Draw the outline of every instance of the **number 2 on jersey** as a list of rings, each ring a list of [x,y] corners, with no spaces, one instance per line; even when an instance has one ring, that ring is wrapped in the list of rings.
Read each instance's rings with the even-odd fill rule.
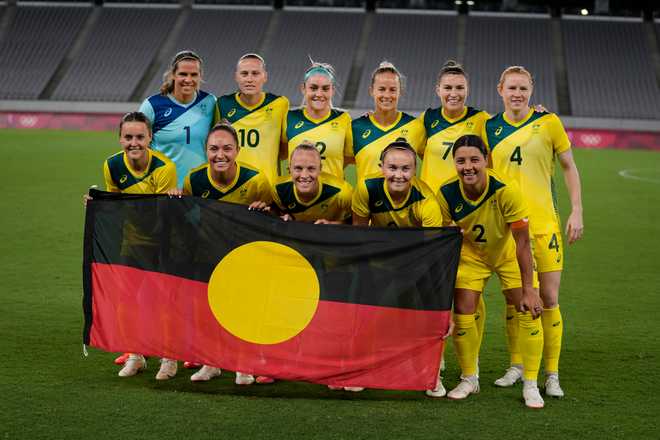
[[[478,232],[478,234],[475,240],[476,243],[486,243],[487,241],[484,237],[485,233],[485,229],[483,225],[479,224],[477,224],[473,226],[472,231],[474,232]]]
[[[319,152],[320,155],[322,160],[325,160],[326,158],[324,155],[325,152],[327,147],[325,143],[321,141],[318,141],[315,146]]]

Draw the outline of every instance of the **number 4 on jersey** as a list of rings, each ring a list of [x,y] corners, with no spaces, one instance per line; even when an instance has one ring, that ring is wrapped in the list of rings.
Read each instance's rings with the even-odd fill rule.
[[[520,146],[516,146],[510,158],[510,162],[515,162],[519,165],[521,165],[523,160],[522,157],[521,152],[521,148]]]

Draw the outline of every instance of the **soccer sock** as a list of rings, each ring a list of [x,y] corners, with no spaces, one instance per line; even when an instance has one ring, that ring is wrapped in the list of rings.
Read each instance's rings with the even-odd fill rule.
[[[485,324],[486,312],[486,308],[485,303],[483,299],[483,294],[479,295],[479,300],[476,311],[475,316],[475,322],[478,334],[478,349],[480,349],[483,339]]]
[[[519,345],[519,328],[517,312],[514,305],[506,304],[505,314],[506,332],[508,349],[510,356],[510,365],[522,365],[523,363]]]
[[[476,361],[478,356],[479,346],[479,338],[475,321],[475,314],[454,314],[455,327],[453,336],[453,340],[456,354],[462,371],[462,376],[471,376],[476,375]]]
[[[543,337],[543,328],[540,317],[534,320],[530,312],[518,312],[519,334],[519,344],[523,365],[523,377],[525,381],[536,381],[540,366],[544,340]]]
[[[544,367],[546,374],[553,373],[558,373],[558,367],[561,348],[561,344],[563,332],[563,321],[559,306],[551,309],[544,309],[542,315],[542,319],[544,335],[544,349],[543,353],[544,361]]]

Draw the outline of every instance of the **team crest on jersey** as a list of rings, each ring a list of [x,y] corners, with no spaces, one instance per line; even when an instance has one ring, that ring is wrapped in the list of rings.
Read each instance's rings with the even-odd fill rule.
[[[246,188],[242,188],[240,191],[240,197],[245,198],[247,194],[248,189]]]
[[[497,128],[494,134],[497,136],[499,136],[501,133],[503,129],[503,127],[501,126]]]
[[[234,116],[236,112],[236,108],[232,108],[227,114],[228,117],[230,117]]]
[[[532,132],[535,134],[539,133],[540,127],[541,125],[537,123],[532,125]]]
[[[298,129],[302,127],[304,125],[304,121],[299,121],[299,122],[295,124],[294,128]]]
[[[271,118],[272,116],[273,108],[271,107],[267,107],[265,110],[265,117],[267,118]]]
[[[331,121],[331,128],[335,130],[339,127],[339,125],[337,121],[333,121],[332,123]]]
[[[164,112],[163,117],[167,117],[171,115],[172,111],[172,108],[170,107]]]
[[[454,212],[457,213],[461,212],[463,208],[463,204],[461,203],[460,203],[455,207]]]
[[[206,105],[206,103],[202,103],[201,105],[200,103],[200,108],[202,112],[206,112],[207,103]]]
[[[439,120],[437,119],[433,121],[431,125],[431,128],[434,128],[438,126],[439,122]]]
[[[371,134],[371,130],[369,129],[368,129],[364,131],[361,136],[363,139],[367,139]]]
[[[466,124],[466,129],[471,130],[473,129],[474,125],[475,124],[471,121],[468,121]]]
[[[127,181],[128,177],[127,175],[122,175],[119,180],[119,182],[123,184],[124,183]]]
[[[409,130],[407,129],[402,129],[400,132],[401,136],[405,137],[408,133]]]
[[[201,195],[202,198],[208,198],[209,194],[210,196],[210,192],[209,190],[205,190]]]

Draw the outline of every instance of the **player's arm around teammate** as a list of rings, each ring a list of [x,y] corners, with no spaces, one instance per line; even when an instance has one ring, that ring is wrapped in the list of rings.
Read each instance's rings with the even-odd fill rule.
[[[287,114],[285,127],[282,133],[282,145],[280,155],[281,159],[289,158],[295,147],[305,140],[313,142],[321,155],[324,171],[341,179],[344,179],[344,168],[352,155],[352,143],[351,118],[347,112],[333,107],[333,98],[336,92],[336,75],[332,66],[325,63],[313,62],[305,73],[301,88],[301,92],[303,96],[303,104],[301,108],[290,110]]]
[[[355,158],[357,177],[358,181],[371,173],[377,173],[380,169],[380,154],[386,147],[397,139],[402,138],[411,145],[415,152],[419,152],[426,140],[425,130],[422,121],[404,112],[398,111],[398,103],[404,89],[404,77],[392,63],[384,61],[372,73],[369,92],[374,102],[374,110],[354,120],[352,125],[353,139],[353,154]]]
[[[481,138],[475,135],[466,135],[459,138],[451,149],[458,176],[442,185],[438,195],[445,222],[453,221],[464,230],[464,238],[456,281],[454,301],[455,325],[453,341],[462,372],[460,384],[446,395],[452,399],[464,399],[480,390],[477,372],[477,362],[480,342],[474,318],[479,298],[489,277],[495,272],[500,279],[507,302],[515,307],[518,313],[518,325],[520,329],[520,346],[523,357],[525,384],[523,388],[523,396],[527,407],[540,408],[545,404],[539,393],[536,381],[543,346],[542,327],[538,318],[543,310],[541,300],[533,285],[533,266],[528,231],[527,209],[517,185],[504,180],[491,170],[487,169],[487,149]]]
[[[569,244],[582,237],[583,227],[580,179],[570,148],[570,142],[561,122],[555,114],[544,112],[536,112],[528,106],[533,90],[533,77],[523,66],[511,66],[502,73],[497,89],[504,103],[504,111],[486,122],[485,135],[491,150],[491,158],[494,169],[519,183],[530,210],[530,227],[534,257],[539,275],[541,297],[544,303],[543,320],[545,342],[544,349],[545,394],[554,397],[560,397],[564,395],[559,383],[558,368],[563,330],[563,322],[558,303],[559,288],[563,266],[563,244],[559,219],[552,189],[555,158],[557,157],[562,168],[571,201],[572,211],[568,218],[566,232]],[[510,349],[512,353],[512,365],[501,379],[495,383],[501,386],[511,386],[520,376],[520,370],[515,368],[514,358],[516,345],[515,336],[508,335]]]
[[[152,140],[152,129],[148,118],[142,112],[129,112],[122,117],[119,127],[119,142],[123,150],[104,161],[103,171],[106,190],[110,192],[137,194],[163,194],[176,186],[176,169],[174,163],[160,153],[153,151],[150,147]],[[146,368],[146,360],[143,355],[134,353],[125,353],[114,362],[124,367],[117,373],[121,377],[128,377],[133,376]],[[175,360],[163,358],[156,379],[161,380],[166,380],[175,376],[177,369],[177,364]],[[137,252],[142,249],[144,255],[151,255],[150,246],[146,245],[141,247],[137,244],[123,243],[122,249],[126,248],[126,253]],[[133,227],[126,236],[138,237],[141,233]],[[92,198],[85,194],[83,200],[85,204]],[[119,303],[118,307],[119,313],[122,307]]]
[[[191,50],[183,50],[174,56],[164,76],[164,80],[159,93],[149,97],[141,104],[140,109],[148,118],[153,128],[153,149],[164,154],[176,164],[178,179],[178,187],[182,185],[183,179],[189,171],[205,162],[204,143],[210,128],[214,122],[216,99],[214,95],[200,89],[203,74],[201,57]]]

